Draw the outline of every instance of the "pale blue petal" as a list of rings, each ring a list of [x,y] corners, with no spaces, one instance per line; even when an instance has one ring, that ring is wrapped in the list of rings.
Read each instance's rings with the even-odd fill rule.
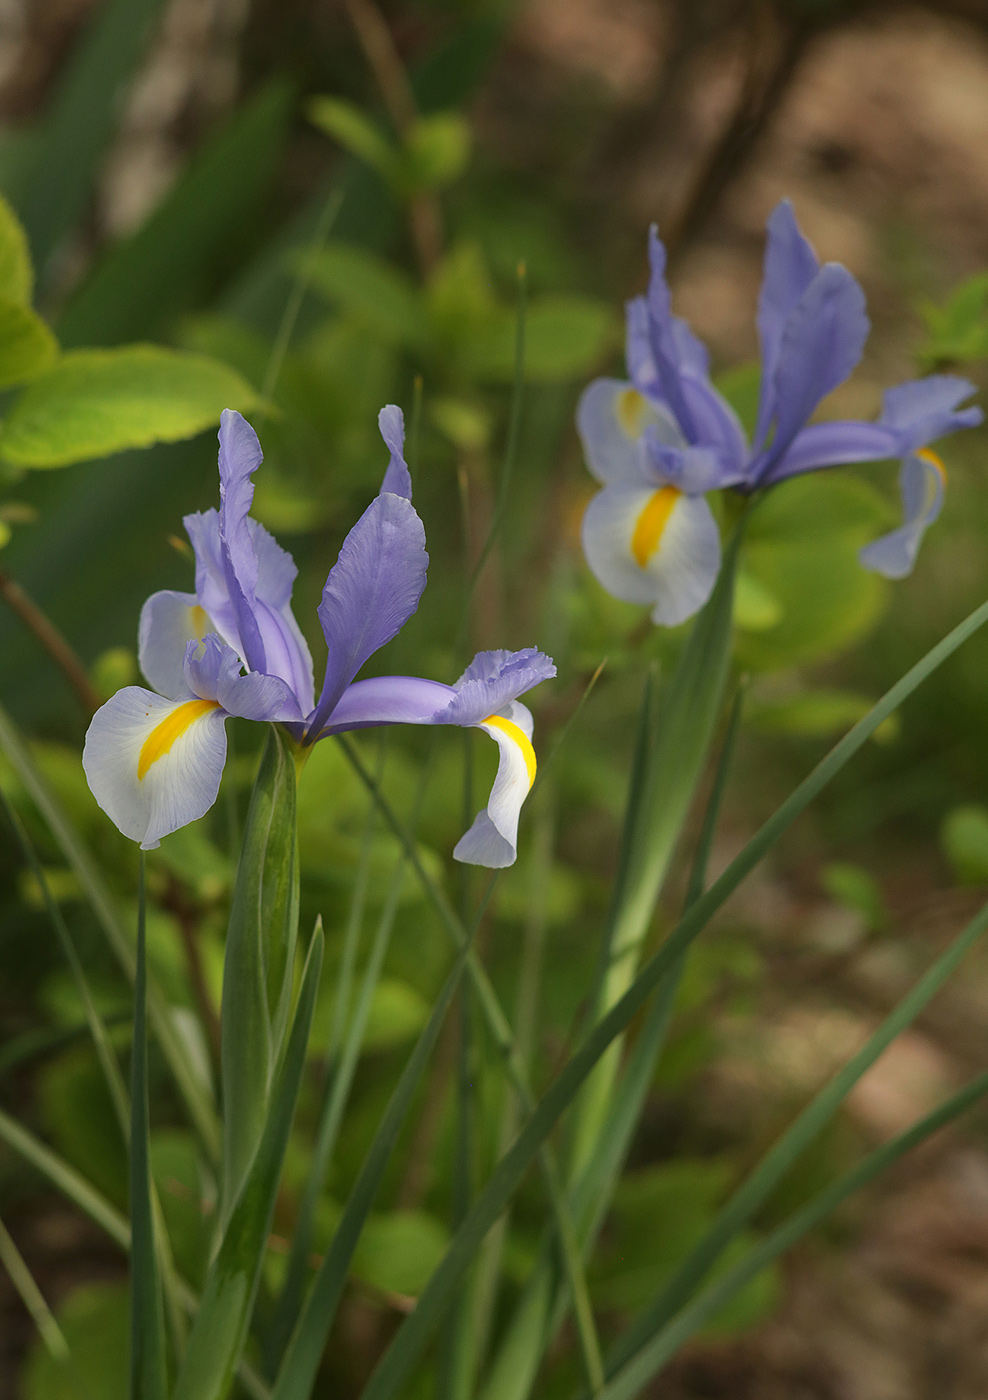
[[[141,687],[127,687],[117,692],[95,715],[88,729],[82,760],[88,783],[99,805],[123,833],[146,849],[155,848],[164,836],[203,816],[216,800],[226,756],[225,711],[196,698],[167,700]],[[160,725],[178,712],[191,716],[163,751],[142,773],[142,754],[147,754],[145,747]]]
[[[893,579],[903,578],[912,571],[925,530],[938,518],[942,508],[944,493],[944,479],[942,470],[930,454],[912,453],[903,460],[899,479],[903,510],[903,525],[865,547],[859,553],[859,560],[865,568]]]
[[[253,429],[238,412],[223,410],[219,432],[220,513],[219,518],[222,566],[228,596],[235,616],[243,655],[250,669],[263,672],[267,670],[264,644],[253,609],[257,580],[258,564],[248,520],[254,489],[250,477],[262,460],[260,445]]]
[[[646,397],[629,382],[601,377],[591,382],[581,395],[577,410],[577,426],[589,470],[601,483],[622,482],[644,485],[655,481],[655,473],[649,463],[643,434],[653,435],[657,440],[672,445],[685,446],[685,441],[670,413]]]
[[[184,672],[187,689],[199,698],[217,700],[226,712],[237,717],[260,721],[300,722],[304,717],[292,692],[286,683],[279,678],[254,672],[242,675],[240,657],[214,633],[199,642],[189,642],[184,662]]]
[[[313,665],[310,650],[292,612],[291,599],[297,568],[291,555],[281,547],[261,524],[251,519],[249,526],[258,566],[255,597],[253,610],[264,645],[266,674],[279,677],[290,685],[303,715],[310,713],[314,703]]]
[[[428,724],[440,722],[456,693],[451,686],[422,678],[405,676],[382,676],[356,681],[347,687],[318,737],[359,728],[397,723]]]
[[[469,726],[477,724],[491,715],[501,713],[507,705],[534,687],[555,676],[556,668],[552,660],[536,648],[527,648],[519,651],[495,650],[478,653],[454,686],[455,695],[448,708],[435,722]]]
[[[880,424],[854,420],[834,420],[810,425],[799,432],[783,456],[761,479],[760,485],[770,485],[794,475],[826,467],[887,459],[899,455],[896,434]]]
[[[404,458],[404,442],[405,438],[403,414],[400,408],[394,405],[387,405],[380,411],[378,421],[382,437],[391,454],[381,491],[399,495],[410,500],[412,495],[412,485],[409,471]]]
[[[196,595],[166,590],[151,595],[142,606],[139,624],[139,664],[144,677],[156,692],[169,698],[176,698],[188,690],[184,672],[184,657],[189,640],[198,639],[215,630],[214,624],[199,604]]]
[[[391,493],[377,496],[348,535],[327,580],[318,612],[329,650],[323,690],[310,728],[315,735],[323,728],[349,684],[366,660],[396,635],[416,609],[426,582],[428,561],[423,524],[409,501]]]
[[[657,476],[661,482],[671,484],[687,495],[701,495],[713,490],[736,485],[745,480],[742,469],[726,464],[720,452],[707,447],[690,447],[683,449],[670,447],[646,434],[646,448],[654,469],[653,478]]]
[[[775,408],[774,377],[788,319],[818,272],[820,265],[813,248],[798,227],[791,202],[783,199],[768,219],[762,287],[760,291],[757,322],[761,347],[761,393],[755,438],[759,450],[764,444]]]
[[[973,406],[959,411],[958,404],[976,392],[976,386],[962,377],[949,375],[933,375],[920,380],[910,381],[887,390],[883,397],[883,411],[878,422],[896,435],[896,456],[911,452],[961,428],[977,426],[984,419],[981,410]]]

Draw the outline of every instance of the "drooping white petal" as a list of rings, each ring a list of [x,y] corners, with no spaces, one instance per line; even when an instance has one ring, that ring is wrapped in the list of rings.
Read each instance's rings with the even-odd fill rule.
[[[201,817],[215,802],[226,757],[225,712],[216,701],[191,697],[167,700],[142,687],[124,687],[96,712],[88,730],[82,759],[87,779],[98,804],[125,835],[140,843],[144,850],[157,847],[162,837]]]
[[[637,487],[614,484],[606,487],[591,500],[583,519],[582,540],[587,563],[601,584],[613,595],[628,602],[652,605],[652,620],[667,627],[680,624],[700,609],[710,595],[720,567],[720,542],[718,528],[705,498],[682,495],[675,487]]]
[[[454,848],[453,857],[461,862],[502,869],[514,863],[517,851],[517,832],[521,808],[535,780],[536,761],[531,742],[533,723],[530,711],[521,702],[513,701],[498,714],[487,717],[477,725],[496,741],[500,750],[498,770],[486,809],[480,812],[471,827]]]
[[[141,609],[139,628],[139,662],[141,671],[151,687],[160,694],[170,698],[175,698],[188,690],[184,672],[184,658],[189,641],[201,639],[216,629],[208,614],[199,604],[195,594],[165,590],[151,594]]]
[[[900,471],[900,490],[903,508],[903,525],[859,550],[859,559],[864,567],[891,579],[902,579],[912,571],[925,530],[938,518],[942,508],[945,485],[945,470],[938,456],[928,449],[921,449],[904,457]]]
[[[577,410],[577,425],[589,470],[602,483],[648,484],[654,481],[655,472],[648,460],[643,439],[647,429],[656,440],[673,447],[685,447],[686,443],[671,414],[644,397],[631,383],[601,377],[593,382],[583,391]]]

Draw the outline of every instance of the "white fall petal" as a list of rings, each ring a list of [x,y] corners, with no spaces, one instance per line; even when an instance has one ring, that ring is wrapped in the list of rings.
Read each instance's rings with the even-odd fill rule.
[[[614,484],[607,486],[590,501],[582,524],[582,543],[589,567],[606,590],[627,602],[652,605],[652,621],[665,626],[676,626],[700,610],[712,591],[720,566],[720,539],[717,524],[703,496],[687,496],[671,486],[654,487]]]
[[[122,688],[96,713],[87,734],[82,760],[87,779],[98,804],[124,834],[140,843],[143,850],[158,847],[161,838],[205,814],[216,800],[226,757],[225,710],[215,701],[194,698],[166,699],[140,686]]]
[[[461,838],[453,852],[453,857],[461,862],[502,869],[514,863],[517,852],[517,832],[521,808],[531,789],[536,774],[536,761],[532,745],[533,721],[528,707],[514,700],[496,715],[491,715],[477,725],[497,742],[499,749],[499,766],[486,809],[480,812],[468,832]]]
[[[654,470],[649,464],[645,453],[644,434],[650,428],[657,440],[675,447],[685,447],[685,442],[672,416],[641,395],[630,382],[602,378],[594,381],[583,391],[577,410],[577,425],[589,469],[600,483],[647,484],[654,478]]]

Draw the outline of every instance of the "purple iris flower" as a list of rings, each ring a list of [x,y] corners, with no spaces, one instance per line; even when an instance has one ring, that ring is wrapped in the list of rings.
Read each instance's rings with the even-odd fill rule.
[[[411,479],[403,456],[404,430],[401,409],[388,405],[379,416],[380,431],[391,454],[382,489],[348,535],[327,580],[318,611],[329,652],[319,701],[315,701],[311,653],[290,609],[296,565],[265,528],[249,516],[254,490],[251,477],[263,458],[255,432],[238,412],[224,411],[219,434],[220,508],[184,518],[196,559],[195,593],[157,592],[142,607],[139,630],[139,661],[152,690],[132,685],[119,691],[93,716],[82,759],[90,786],[99,804],[123,833],[150,850],[165,835],[203,815],[216,800],[226,756],[225,720],[230,716],[283,723],[302,750],[329,734],[392,723],[445,724],[480,727],[499,743],[499,765],[490,800],[453,852],[456,859],[497,868],[514,862],[519,812],[535,777],[531,713],[517,698],[556,672],[551,660],[537,650],[480,652],[454,686],[407,675],[353,679],[370,656],[395,636],[419,605],[428,566],[423,525],[411,503]]]
[[[720,564],[719,531],[703,495],[726,487],[748,494],[800,473],[841,464],[900,457],[904,525],[861,551],[863,565],[893,578],[910,571],[923,533],[941,510],[944,476],[942,462],[926,447],[932,440],[983,421],[980,408],[958,406],[976,390],[965,378],[938,374],[889,389],[878,421],[807,422],[821,401],[845,380],[859,362],[869,329],[863,292],[851,274],[838,263],[821,264],[796,222],[791,203],[783,200],[770,215],[758,316],[762,366],[760,398],[754,437],[750,444],[733,409],[711,383],[708,352],[684,320],[673,315],[665,271],[666,253],[654,227],[650,233],[651,279],[647,295],[628,302],[626,359],[631,382],[598,378],[583,392],[576,419],[590,470],[603,486],[587,508],[582,538],[589,565],[606,589],[629,601],[652,604],[654,621],[674,626],[699,609],[712,589]]]

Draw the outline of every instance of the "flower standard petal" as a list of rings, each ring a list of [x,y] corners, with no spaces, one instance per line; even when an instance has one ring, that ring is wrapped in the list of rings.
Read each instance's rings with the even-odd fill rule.
[[[382,486],[381,491],[402,496],[410,500],[412,495],[412,486],[410,474],[404,456],[404,421],[401,409],[395,405],[386,405],[379,413],[378,422],[381,435],[391,455]]]
[[[169,701],[141,687],[126,687],[113,696],[94,716],[86,736],[83,758],[87,781],[99,805],[125,835],[139,842],[144,850],[155,848],[164,836],[201,817],[215,802],[226,757],[225,712],[216,700],[189,697]]]
[[[428,561],[423,524],[408,499],[388,492],[377,497],[350,531],[327,580],[318,612],[329,650],[323,690],[309,729],[314,739],[327,724],[339,699],[361,666],[376,651],[393,638],[416,609],[425,585]]]
[[[216,629],[213,622],[199,603],[196,595],[166,590],[151,595],[142,606],[139,624],[139,662],[141,671],[153,689],[166,697],[175,698],[188,689],[184,671],[184,661],[189,640],[200,639]]]
[[[235,410],[223,410],[219,432],[219,454],[220,494],[219,529],[223,574],[241,642],[241,651],[251,670],[265,672],[267,668],[263,641],[254,611],[258,564],[248,520],[254,492],[251,476],[264,458],[257,437],[249,423]]]
[[[678,625],[699,610],[710,595],[720,566],[720,541],[717,526],[705,498],[686,496],[671,485],[656,490],[615,485],[606,487],[592,499],[583,518],[582,535],[584,552],[591,570],[608,591],[625,601],[651,605],[653,621],[668,626]]]
[[[904,519],[901,526],[863,548],[859,553],[859,560],[865,568],[892,579],[904,578],[911,572],[925,531],[938,517],[942,508],[945,485],[945,471],[939,458],[927,449],[921,449],[903,459],[899,477]]]
[[[774,379],[787,321],[819,270],[820,264],[813,249],[798,227],[791,202],[783,199],[768,219],[762,284],[760,290],[757,320],[761,348],[762,378],[755,441],[759,449],[764,445],[775,408]]]
[[[524,704],[513,701],[498,713],[489,715],[475,725],[493,738],[500,748],[498,769],[487,806],[478,814],[470,828],[453,850],[454,860],[492,868],[503,868],[514,863],[517,852],[517,833],[521,808],[530,791],[536,777],[536,760],[531,741],[533,730],[532,716]]]

